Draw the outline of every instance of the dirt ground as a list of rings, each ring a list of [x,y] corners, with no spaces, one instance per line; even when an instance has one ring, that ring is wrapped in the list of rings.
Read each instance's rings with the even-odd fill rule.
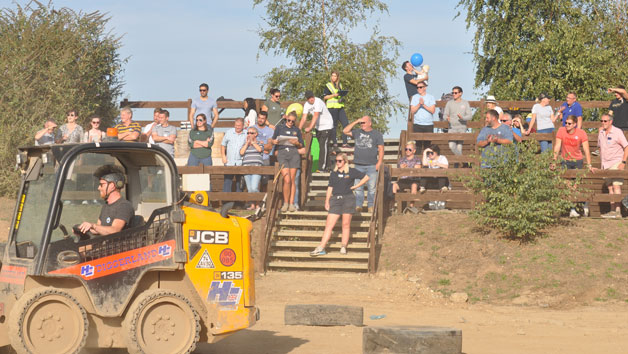
[[[329,304],[363,306],[365,326],[445,326],[462,330],[464,353],[628,353],[628,254],[625,250],[628,242],[628,221],[592,219],[578,220],[552,229],[532,242],[523,244],[477,228],[465,213],[443,211],[411,216],[393,216],[389,220],[379,255],[378,271],[375,275],[350,273],[312,272],[270,272],[256,277],[256,301],[261,313],[261,320],[251,328],[237,333],[215,344],[200,344],[195,353],[265,353],[272,354],[295,353],[361,353],[363,328],[354,326],[332,327],[284,326],[284,307],[288,304]],[[0,198],[0,239],[5,239],[14,202]],[[465,292],[470,301],[461,303],[450,301],[450,294]],[[255,224],[254,253],[259,261],[259,223]],[[381,319],[369,318],[383,315]]]

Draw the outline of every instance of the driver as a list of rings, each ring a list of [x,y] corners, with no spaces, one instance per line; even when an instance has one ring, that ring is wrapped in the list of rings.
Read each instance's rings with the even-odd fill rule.
[[[120,167],[112,165],[104,165],[95,170],[93,176],[99,179],[98,191],[106,204],[102,208],[98,221],[94,223],[86,221],[80,224],[79,228],[82,233],[89,233],[97,235],[107,235],[115,233],[127,228],[134,215],[134,210],[130,202],[121,197],[120,189],[124,187],[125,181],[125,177],[123,171]]]

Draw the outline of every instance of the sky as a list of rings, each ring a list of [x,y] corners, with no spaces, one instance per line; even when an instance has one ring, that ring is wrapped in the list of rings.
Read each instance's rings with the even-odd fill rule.
[[[71,0],[53,0],[54,8],[66,7],[83,12],[100,11],[110,16],[108,29],[114,34],[122,37],[121,57],[128,58],[123,74],[124,85],[122,99],[152,101],[162,100],[171,101],[185,100],[198,96],[198,85],[204,81],[210,85],[210,96],[242,100],[247,97],[262,98],[267,96],[261,91],[262,81],[261,76],[275,66],[288,63],[287,58],[267,56],[258,51],[259,38],[255,30],[264,24],[264,7],[253,8],[251,0],[216,1],[212,0],[167,1],[163,0],[111,0],[103,1]],[[379,26],[381,35],[396,37],[402,44],[397,75],[388,84],[391,93],[404,103],[408,100],[403,82],[401,64],[414,53],[422,53],[425,64],[431,65],[428,92],[439,99],[441,94],[450,92],[453,86],[458,85],[464,89],[463,99],[477,100],[483,93],[473,88],[475,68],[472,59],[473,30],[467,31],[463,15],[455,19],[457,0],[385,0],[389,8],[388,14],[379,14],[368,20],[365,26],[352,32],[352,41],[361,42],[375,25]],[[405,128],[405,113],[397,117],[389,117],[389,136],[397,137],[400,130]],[[152,116],[152,109],[139,109],[134,111],[134,120],[149,120]],[[0,0],[0,7],[15,8],[15,4],[26,5],[28,0]],[[185,110],[171,110],[171,120],[185,120]]]

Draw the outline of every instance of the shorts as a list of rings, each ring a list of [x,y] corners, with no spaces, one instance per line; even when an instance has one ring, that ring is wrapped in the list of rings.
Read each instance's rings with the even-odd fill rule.
[[[395,183],[397,183],[400,189],[400,190],[407,189],[411,188],[412,184],[419,184],[420,180],[419,178],[401,178]]]
[[[331,196],[330,201],[330,205],[329,214],[335,214],[339,215],[346,214],[354,214],[356,211],[356,199],[354,193],[351,194],[335,196]]]
[[[606,184],[610,186],[610,185],[617,186],[622,186],[623,184],[624,179],[622,178],[606,178],[605,181]],[[618,167],[620,163],[621,165],[621,161],[612,165],[608,170],[618,170]]]
[[[297,169],[301,167],[301,157],[298,152],[296,147],[278,147],[277,161],[281,167],[282,164],[284,168],[297,168]]]

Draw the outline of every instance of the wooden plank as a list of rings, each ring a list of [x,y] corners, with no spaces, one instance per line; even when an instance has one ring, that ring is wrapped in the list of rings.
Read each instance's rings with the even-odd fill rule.
[[[324,227],[326,223],[326,220],[289,220],[283,219],[277,222],[279,226],[303,226],[320,227]],[[364,222],[356,221],[351,221],[351,228],[360,227],[364,228],[369,227],[369,222],[363,221]],[[337,223],[334,228],[341,228],[341,223]]]
[[[342,270],[368,270],[368,264],[363,262],[296,262],[276,261],[272,261],[267,265],[271,268],[282,268],[305,269]]]
[[[261,201],[266,193],[262,193],[260,192],[256,193],[240,192],[212,192],[208,194],[208,201],[220,201],[222,202],[227,201]]]
[[[362,252],[349,252],[343,255],[338,252],[330,252],[325,255],[318,256],[314,257],[310,256],[309,251],[296,252],[298,251],[273,251],[270,255],[271,257],[280,258],[293,258],[318,259],[342,259],[361,260],[365,260],[369,258],[369,254]]]
[[[450,202],[457,201],[468,202],[472,201],[476,198],[475,195],[470,192],[462,192],[456,193],[452,191],[448,192],[442,193],[435,191],[427,191],[423,194],[417,193],[418,194],[404,193],[397,193],[394,198],[396,202],[423,201],[443,201]]]
[[[467,176],[473,174],[473,169],[467,168],[461,168],[455,169],[451,168],[447,169],[440,169],[418,168],[395,168],[391,168],[391,177],[411,176],[412,177],[446,177]]]
[[[326,218],[327,217],[329,213],[326,211],[303,211],[299,210],[301,211],[292,212],[284,214],[283,215],[287,217],[307,217],[318,218],[322,217]],[[361,213],[357,213],[353,214],[353,218],[362,217],[370,217],[372,213],[364,212],[359,212]]]
[[[321,239],[322,235],[321,231],[317,230],[280,230],[276,232],[276,236],[285,237],[299,237],[316,238]],[[367,237],[367,232],[355,232],[351,231],[351,239],[362,239]],[[341,231],[336,231],[332,233],[332,238],[341,238]]]
[[[315,248],[321,243],[317,241],[276,241],[272,243],[274,247],[297,248]],[[356,243],[354,242],[349,244],[347,247],[348,250],[366,250],[370,247],[365,243]],[[328,249],[340,249],[342,245],[342,241],[337,241],[335,242],[329,242],[327,246]]]
[[[239,175],[257,174],[264,175],[275,175],[274,166],[201,166],[182,166],[177,168],[179,174],[199,174],[222,175],[228,174]]]

